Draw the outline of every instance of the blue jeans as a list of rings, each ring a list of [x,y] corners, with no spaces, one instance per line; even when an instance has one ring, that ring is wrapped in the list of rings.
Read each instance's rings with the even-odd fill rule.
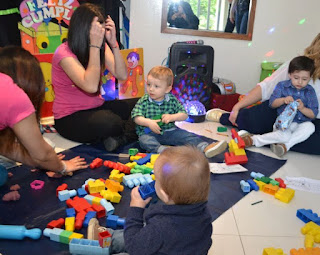
[[[276,109],[269,108],[269,101],[266,101],[261,104],[247,109],[240,109],[236,122],[240,131],[242,129],[254,134],[262,134],[270,132],[273,130],[273,125],[277,117]],[[294,151],[309,154],[320,155],[320,119],[316,119],[311,122],[315,125],[315,132],[305,141],[295,145],[291,149],[291,151]],[[222,115],[220,119],[220,123],[224,125],[232,126],[232,124],[229,120],[229,113]]]
[[[249,13],[248,11],[240,13],[236,12],[235,19],[236,29],[238,34],[247,34],[248,15]]]
[[[175,128],[172,130],[164,131],[162,135],[156,134],[152,132],[147,134],[142,135],[139,137],[139,141],[141,148],[149,152],[154,153],[159,153],[166,147],[162,145],[174,146],[185,145],[192,145],[196,147],[202,152],[208,145],[208,143],[204,141],[198,136],[185,130]]]

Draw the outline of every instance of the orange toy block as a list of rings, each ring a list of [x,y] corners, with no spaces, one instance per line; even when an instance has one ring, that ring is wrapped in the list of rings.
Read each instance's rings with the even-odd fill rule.
[[[107,179],[105,183],[105,187],[106,186],[108,190],[115,192],[122,192],[124,190],[124,186],[122,185],[118,182],[113,180]]]
[[[66,221],[62,218],[61,218],[57,220],[54,220],[50,222],[47,224],[47,228],[53,229],[54,228],[62,228],[64,226],[65,222]]]
[[[262,190],[264,192],[271,195],[275,195],[275,194],[279,188],[278,186],[274,186],[270,184],[265,184]]]
[[[234,153],[230,152],[225,152],[224,157],[225,155],[225,162],[227,165],[238,164],[244,164],[248,162],[248,159],[246,155],[242,155],[236,156]]]
[[[305,249],[301,248],[297,250],[295,249],[291,249],[290,251],[290,255],[320,255],[320,249],[319,247],[316,247],[312,248],[307,248]]]
[[[75,217],[67,217],[65,220],[65,230],[70,231],[72,231],[73,232],[75,228]]]
[[[279,190],[274,194],[275,198],[276,198],[282,202],[288,203],[292,200],[293,196],[294,198],[295,190],[289,188],[283,189],[284,188],[279,188]]]
[[[94,181],[92,181],[92,180],[88,182],[88,189],[90,194],[93,193],[99,193],[100,191],[105,189],[104,181],[103,183],[102,181],[98,179]]]
[[[103,163],[103,160],[100,158],[96,158],[96,160],[95,158],[91,164],[90,165],[91,170],[92,169],[101,167]]]
[[[285,254],[284,254],[283,250],[279,248],[277,249],[272,247],[270,248],[265,248],[263,251],[263,255],[287,255]]]
[[[121,173],[121,175],[119,170],[112,170],[109,176],[109,179],[114,180],[121,183],[125,174],[123,173]]]

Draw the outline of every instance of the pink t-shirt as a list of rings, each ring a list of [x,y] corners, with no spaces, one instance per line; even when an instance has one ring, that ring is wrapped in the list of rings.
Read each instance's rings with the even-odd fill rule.
[[[35,109],[32,103],[26,93],[19,87],[13,82],[12,78],[0,72],[0,131],[8,127],[12,128],[15,124],[34,113]]]
[[[101,106],[104,102],[103,98],[96,94],[91,94],[84,91],[77,87],[64,71],[60,65],[60,61],[64,58],[68,57],[77,58],[70,50],[67,43],[65,42],[58,47],[55,52],[52,61],[52,82],[55,94],[55,98],[53,104],[53,113],[55,119],[59,119],[81,110],[92,109]]]

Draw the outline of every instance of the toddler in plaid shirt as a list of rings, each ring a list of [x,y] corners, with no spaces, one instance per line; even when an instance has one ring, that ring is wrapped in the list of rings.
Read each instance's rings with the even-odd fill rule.
[[[139,139],[140,147],[149,152],[156,153],[160,153],[169,146],[192,145],[196,147],[201,151],[205,153],[206,157],[210,158],[224,151],[227,147],[227,141],[222,141],[209,144],[208,142],[204,141],[198,136],[185,130],[180,129],[175,126],[174,122],[186,120],[188,116],[182,104],[170,92],[172,88],[173,80],[173,72],[169,68],[162,66],[156,66],[151,69],[147,77],[147,92],[137,103],[131,113],[131,117],[137,125],[136,129]]]

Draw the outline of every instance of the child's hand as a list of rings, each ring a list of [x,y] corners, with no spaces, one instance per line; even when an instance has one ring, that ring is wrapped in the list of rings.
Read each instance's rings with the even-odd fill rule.
[[[301,99],[297,99],[297,101],[299,104],[297,108],[300,112],[304,107],[305,107],[303,101],[302,103]]]
[[[132,189],[131,194],[131,199],[130,206],[132,207],[136,207],[145,208],[147,204],[151,201],[152,198],[150,197],[145,200],[142,199],[138,190],[138,187],[136,187]]]
[[[161,121],[166,124],[171,123],[169,122],[174,122],[175,120],[174,121],[174,116],[173,116],[170,114],[163,114],[162,116],[162,120]]]
[[[294,100],[292,96],[288,96],[284,98],[284,102],[285,104],[289,104],[294,101]]]
[[[113,48],[117,47],[116,30],[115,24],[111,17],[110,18],[109,14],[105,22],[105,37],[108,42],[112,48]]]
[[[150,128],[150,130],[156,134],[161,134],[161,129],[158,124],[159,121],[160,123],[160,120],[152,120],[150,119],[148,127]]]

